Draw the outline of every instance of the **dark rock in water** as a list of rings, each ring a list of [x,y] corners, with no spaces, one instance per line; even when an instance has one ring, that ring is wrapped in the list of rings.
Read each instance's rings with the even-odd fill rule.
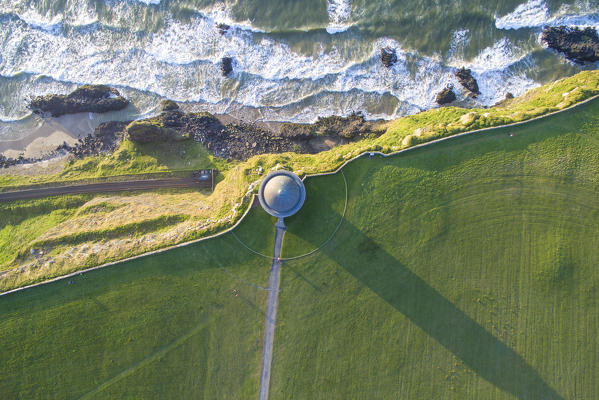
[[[390,47],[380,48],[380,57],[381,61],[385,67],[389,68],[394,64],[397,62],[397,57],[395,49],[394,49]]]
[[[220,34],[223,35],[230,29],[230,26],[226,24],[222,23],[218,23],[216,26]]]
[[[509,100],[514,98],[514,96],[511,92],[507,92],[505,96],[505,100]]]
[[[581,29],[576,27],[571,27],[561,26],[559,27],[548,27],[542,32],[541,40],[547,44],[551,48],[559,52],[564,53],[565,57],[570,60],[577,63],[594,62],[599,60],[599,37],[596,30],[592,28]]]
[[[84,85],[68,95],[51,95],[39,96],[31,99],[28,107],[34,112],[40,114],[49,113],[54,117],[58,117],[62,115],[84,112],[89,112],[102,113],[110,111],[115,111],[124,109],[129,103],[128,99],[123,98],[117,90],[104,85]]]
[[[455,73],[455,75],[462,86],[476,96],[480,93],[478,85],[476,79],[471,75],[471,69],[461,68]]]
[[[233,70],[232,64],[233,60],[231,57],[223,57],[221,61],[221,71],[223,76],[228,76]]]
[[[456,96],[454,92],[453,91],[453,87],[452,85],[448,85],[436,96],[436,100],[437,104],[442,105],[450,103],[456,100]]]
[[[161,103],[161,110],[164,111],[170,111],[179,110],[179,106],[176,102],[166,99],[168,100],[163,100]]]

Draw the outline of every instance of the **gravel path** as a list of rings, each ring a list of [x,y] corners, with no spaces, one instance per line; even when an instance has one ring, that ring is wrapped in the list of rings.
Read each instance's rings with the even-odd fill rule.
[[[269,290],[267,302],[265,328],[265,337],[263,349],[262,368],[260,383],[260,389],[259,400],[268,400],[271,367],[272,361],[272,353],[277,309],[278,305],[278,294],[279,290],[281,261],[279,261],[284,233],[286,229],[281,218],[276,225],[276,230],[273,261],[269,281]]]

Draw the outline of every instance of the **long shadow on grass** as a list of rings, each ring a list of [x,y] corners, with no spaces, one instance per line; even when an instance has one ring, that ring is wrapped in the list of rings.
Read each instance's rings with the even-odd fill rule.
[[[348,221],[344,221],[337,238],[322,250],[325,254],[344,268],[369,288],[465,363],[476,373],[500,389],[510,393],[520,399],[536,399],[553,400],[562,399],[516,352],[496,338],[437,291]],[[312,241],[308,229],[297,233],[306,240]],[[348,251],[349,247],[369,249],[362,253]]]

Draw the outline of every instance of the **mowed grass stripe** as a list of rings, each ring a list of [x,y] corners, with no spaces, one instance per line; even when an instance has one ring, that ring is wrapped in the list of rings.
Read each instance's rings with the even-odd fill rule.
[[[599,397],[599,342],[595,333],[599,327],[599,177],[599,102],[595,101],[580,109],[523,126],[465,138],[460,138],[392,158],[357,161],[344,169],[350,188],[350,200],[345,222],[335,239],[317,256],[287,263],[283,271],[270,398],[351,399],[387,398],[434,399],[546,399]],[[311,226],[300,220],[336,219],[341,196],[336,175],[308,180],[307,187],[313,206],[289,221],[284,250],[288,255],[304,252],[316,243]]]

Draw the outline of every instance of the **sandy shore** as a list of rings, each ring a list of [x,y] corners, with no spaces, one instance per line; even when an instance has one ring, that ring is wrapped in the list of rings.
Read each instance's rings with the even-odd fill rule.
[[[89,113],[82,113],[80,114],[67,115],[57,118],[42,118],[35,115],[31,117],[31,132],[25,137],[18,140],[0,141],[0,153],[8,157],[15,158],[22,154],[25,158],[37,158],[49,153],[56,149],[56,147],[65,142],[69,144],[73,144],[81,137],[93,132],[94,129],[98,124]]]

